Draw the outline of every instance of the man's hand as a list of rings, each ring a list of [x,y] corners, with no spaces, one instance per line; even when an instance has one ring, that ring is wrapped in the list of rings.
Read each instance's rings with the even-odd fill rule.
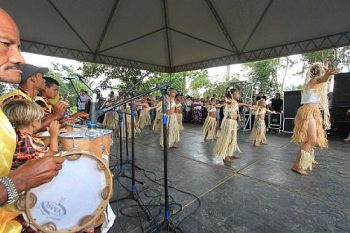
[[[62,164],[64,161],[64,157],[53,156],[45,157],[34,160],[27,161],[26,163],[10,173],[10,177],[15,184],[17,191],[20,192],[25,191],[29,189],[34,188],[43,184],[51,181],[54,177],[58,175],[58,171],[62,169]]]
[[[66,103],[62,102],[58,102],[55,106],[54,104],[53,111],[53,113],[56,119],[57,120],[61,118],[64,114],[68,106],[67,107]]]

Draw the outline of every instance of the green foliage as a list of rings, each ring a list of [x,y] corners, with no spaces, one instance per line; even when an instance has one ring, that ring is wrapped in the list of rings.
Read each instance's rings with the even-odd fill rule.
[[[341,62],[340,57],[338,57],[338,52],[336,48],[332,49],[328,49],[319,51],[311,52],[306,53],[302,54],[304,60],[308,62],[306,63],[322,62],[325,64],[327,64],[333,67],[337,67],[340,62]]]
[[[346,47],[328,49],[312,52],[310,52],[302,54],[303,59],[306,64],[308,64],[316,62],[322,62],[326,65],[330,66],[331,67],[339,68],[340,65],[344,65],[348,66],[350,62],[350,47],[348,46],[344,46]]]
[[[299,84],[301,85],[292,85],[288,87],[285,88],[285,91],[302,90],[303,88],[303,84]]]
[[[84,62],[81,70],[83,75],[87,80],[88,84],[92,86],[98,77],[103,77],[98,86],[113,86],[113,80],[118,80],[118,84],[115,86],[122,89],[126,88],[132,84],[134,84],[140,81],[140,77],[146,72],[138,69],[121,67],[109,65]]]
[[[274,58],[276,59],[271,59],[253,62],[245,64],[245,66],[249,69],[250,69],[249,75],[250,81],[254,86],[258,86],[260,90],[266,92],[264,93],[268,93],[272,91],[280,91],[279,88],[280,88],[279,84],[277,80],[277,71],[280,64],[280,59],[278,58]]]
[[[225,94],[226,89],[229,85],[230,83],[239,81],[238,77],[234,75],[233,75],[228,78],[224,79],[226,80],[222,82],[211,83],[205,91],[203,96],[208,97],[208,96],[211,97],[215,94],[217,96],[224,96]]]

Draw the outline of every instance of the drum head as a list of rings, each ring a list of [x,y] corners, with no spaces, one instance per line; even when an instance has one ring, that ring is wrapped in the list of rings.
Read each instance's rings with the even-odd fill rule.
[[[88,137],[88,138],[92,136],[92,138],[95,138],[103,136],[108,134],[112,134],[113,131],[112,130],[104,129],[81,129],[83,130],[76,131],[72,131],[60,134],[59,137],[62,138],[84,138]]]
[[[74,232],[79,231],[94,224],[95,221],[105,209],[112,192],[112,180],[110,172],[104,163],[99,159],[87,152],[71,152],[64,154],[65,160],[63,167],[58,176],[48,183],[28,191],[26,197],[26,214],[30,222],[36,228],[44,232]],[[32,200],[34,195],[34,201]]]

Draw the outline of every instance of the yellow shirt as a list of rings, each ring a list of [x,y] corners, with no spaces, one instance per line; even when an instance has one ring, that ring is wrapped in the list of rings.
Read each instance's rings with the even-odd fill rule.
[[[16,89],[11,91],[10,92],[5,94],[1,96],[0,97],[0,106],[1,106],[11,100],[24,99],[25,99],[29,100],[34,101],[26,92],[20,89]]]
[[[9,174],[16,146],[16,135],[14,130],[11,124],[1,109],[0,110],[0,176],[6,176]],[[16,233],[21,232],[22,226],[16,221],[13,219],[20,214],[13,205],[7,205],[0,207],[0,233]]]

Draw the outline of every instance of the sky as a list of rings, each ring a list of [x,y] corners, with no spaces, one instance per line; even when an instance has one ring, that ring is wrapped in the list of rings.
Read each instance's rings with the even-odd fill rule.
[[[77,68],[80,67],[80,62],[74,60],[35,54],[23,52],[23,55],[27,63],[39,66],[43,66],[53,68],[52,63],[59,63],[65,65],[70,65]],[[287,72],[287,77],[285,81],[285,87],[289,87],[293,85],[295,86],[303,84],[305,75],[298,74],[303,68],[303,62],[299,62],[293,66]],[[207,69],[208,71],[211,82],[219,82],[224,80],[226,76],[227,72],[227,66],[222,66],[218,67],[212,68]],[[248,70],[241,64],[236,64],[234,65],[230,65],[230,75],[238,75],[241,81],[247,80],[248,74]],[[285,70],[281,68],[277,71],[277,75],[280,82],[283,77]],[[289,58],[297,61],[301,60],[301,55],[293,55]]]

